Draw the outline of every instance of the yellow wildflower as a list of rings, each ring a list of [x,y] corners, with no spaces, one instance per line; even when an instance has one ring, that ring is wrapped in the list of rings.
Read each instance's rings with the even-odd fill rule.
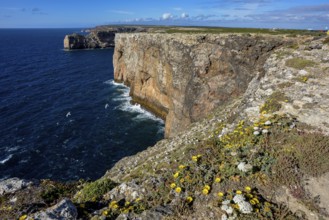
[[[137,202],[141,201],[141,198],[138,198],[134,201]]]
[[[245,190],[246,192],[250,192],[251,191],[251,187],[247,186],[246,185]]]
[[[181,187],[178,187],[174,190],[178,193],[180,193],[182,191]]]
[[[259,202],[259,200],[255,197],[256,198],[251,199],[256,202],[257,205]]]
[[[119,207],[117,204],[113,205],[112,209],[113,208],[114,209],[118,209]]]
[[[236,194],[242,194],[242,191],[238,190],[236,190]]]
[[[173,189],[177,186],[175,185],[177,184],[173,183],[169,186]]]
[[[217,195],[220,197],[223,197],[224,195],[224,193],[223,192],[219,192]]]
[[[116,201],[112,201],[109,205],[109,208],[113,208],[114,205],[117,205],[117,202]]]
[[[125,204],[125,206],[129,206],[130,204],[130,202],[126,201]]]
[[[250,200],[250,202],[252,205],[256,205],[256,202],[254,200]]]
[[[202,192],[204,195],[208,195],[209,194],[209,190],[205,188],[202,190]]]
[[[232,207],[236,209],[239,209],[240,208],[238,204],[232,204]]]
[[[172,176],[175,178],[177,178],[179,176],[179,172],[177,172]]]
[[[27,215],[25,214],[26,215],[22,215],[19,219],[19,220],[23,220],[27,219]]]
[[[186,167],[183,165],[179,165],[179,169],[184,169]]]
[[[222,180],[220,179],[222,178],[218,177],[216,179],[215,177],[215,182],[218,183]]]
[[[208,185],[205,185],[204,188],[205,189],[209,190],[208,191],[212,188]]]
[[[187,204],[188,203],[191,203],[193,200],[194,199],[190,196],[189,195],[186,199]]]
[[[184,183],[185,179],[183,178],[181,178],[180,181],[180,183]]]
[[[264,205],[266,206],[270,206],[272,205],[268,202],[265,202]]]
[[[268,213],[271,212],[271,209],[267,206],[264,207],[264,212]]]
[[[105,209],[102,213],[102,215],[107,216],[108,215],[108,211],[106,210]]]
[[[249,198],[253,198],[253,195],[249,193],[245,195],[247,196],[245,197]]]
[[[198,160],[198,157],[196,156],[192,156],[192,160],[195,162],[199,161]]]
[[[130,209],[128,208],[129,209],[124,209],[123,208],[122,213],[127,214],[129,213]]]

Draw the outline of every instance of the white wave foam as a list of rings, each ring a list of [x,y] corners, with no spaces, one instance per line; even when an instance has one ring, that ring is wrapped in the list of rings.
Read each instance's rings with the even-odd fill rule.
[[[9,156],[2,160],[0,160],[0,164],[4,164],[11,159],[13,155],[11,153]]]
[[[117,109],[128,112],[138,113],[139,114],[132,119],[135,120],[139,121],[144,120],[148,120],[150,119],[158,122],[163,123],[163,120],[157,117],[153,114],[146,110],[142,108],[140,104],[132,104],[131,105],[130,100],[119,105]]]
[[[19,148],[19,146],[14,146],[16,147],[6,148],[6,152],[10,152],[17,151]]]
[[[138,104],[131,104],[132,99],[129,94],[130,94],[130,88],[125,85],[122,83],[117,83],[113,80],[108,80],[103,83],[115,86],[116,86],[119,94],[117,97],[113,98],[112,97],[112,101],[122,102],[120,104],[113,109],[115,109],[127,112],[138,113],[138,115],[137,116],[132,119],[134,120],[148,120],[150,119],[158,122],[162,124],[163,125],[164,124],[163,120],[157,117],[153,114],[144,109]]]
[[[142,114],[137,115],[134,119],[133,117],[133,120],[145,120],[149,119],[162,123],[160,124],[164,124],[164,121],[158,117],[157,117],[153,114],[145,110],[139,106],[139,108],[142,110],[140,110]]]
[[[113,79],[109,80],[108,80],[104,82],[106,84],[116,86],[120,86],[127,87],[122,83],[118,83],[113,80]]]

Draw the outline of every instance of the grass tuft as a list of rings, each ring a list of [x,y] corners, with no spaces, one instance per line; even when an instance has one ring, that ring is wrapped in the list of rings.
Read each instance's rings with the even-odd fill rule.
[[[310,60],[299,58],[293,58],[286,61],[286,66],[297,69],[303,69],[307,67],[313,67],[317,64],[315,62]]]
[[[281,102],[289,102],[289,98],[285,96],[285,94],[281,92],[277,91],[273,93],[272,93],[265,102],[260,108],[260,113],[264,113],[264,114],[268,113],[272,113],[278,111],[279,111],[282,106]]]

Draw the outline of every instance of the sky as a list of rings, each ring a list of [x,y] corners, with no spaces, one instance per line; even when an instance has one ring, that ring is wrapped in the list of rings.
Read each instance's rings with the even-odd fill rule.
[[[329,25],[329,0],[202,0],[101,0],[0,0],[0,28],[69,28],[73,27],[84,28],[92,27],[100,25],[119,24],[170,25],[203,26],[236,27],[279,28],[306,29],[328,29]]]

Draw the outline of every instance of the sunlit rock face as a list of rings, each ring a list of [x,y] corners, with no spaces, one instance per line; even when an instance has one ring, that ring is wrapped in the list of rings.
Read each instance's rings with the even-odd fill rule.
[[[282,37],[242,35],[180,34],[165,34],[136,33],[132,34],[117,34],[115,38],[114,75],[116,81],[123,82],[131,87],[131,94],[134,100],[166,120],[165,134],[168,138],[186,129],[188,125],[204,117],[217,107],[224,104],[228,101],[244,94],[251,80],[262,75],[264,63],[272,50],[286,42]]]

